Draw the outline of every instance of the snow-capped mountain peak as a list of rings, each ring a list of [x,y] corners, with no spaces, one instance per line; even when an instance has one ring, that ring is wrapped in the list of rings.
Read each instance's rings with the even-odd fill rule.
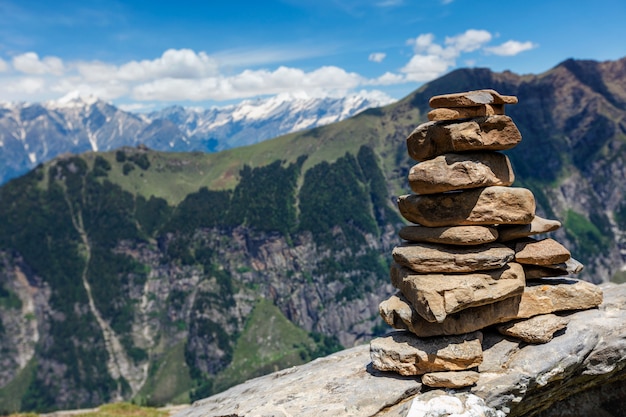
[[[86,95],[81,93],[78,91],[72,91],[59,99],[50,101],[46,104],[50,108],[82,108],[90,106],[100,101],[102,101],[94,95],[88,94]]]
[[[246,100],[238,104],[217,108],[203,109],[174,106],[148,114],[137,114],[122,110],[94,96],[73,92],[59,99],[43,103],[0,103],[0,168],[0,183],[26,172],[38,164],[63,153],[78,153],[88,151],[105,151],[125,146],[135,146],[143,144],[155,150],[212,152],[255,143],[295,131],[312,128],[344,119],[371,107],[387,104],[392,101],[389,97],[369,97],[358,94],[340,98],[325,98],[311,97],[305,94],[283,94],[264,99]]]

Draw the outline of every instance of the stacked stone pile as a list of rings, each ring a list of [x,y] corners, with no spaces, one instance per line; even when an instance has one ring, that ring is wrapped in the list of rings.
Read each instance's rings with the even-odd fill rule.
[[[482,362],[482,330],[491,326],[503,334],[531,343],[548,343],[559,330],[567,326],[567,315],[552,313],[593,308],[602,303],[602,291],[593,284],[563,276],[580,272],[582,265],[571,257],[570,252],[555,240],[535,236],[559,229],[560,222],[535,216],[535,198],[530,190],[512,186],[514,174],[508,157],[498,151],[514,148],[522,138],[512,119],[504,114],[504,105],[517,103],[517,97],[501,95],[491,89],[432,97],[430,101],[429,121],[417,127],[407,139],[409,156],[420,162],[409,170],[409,184],[414,193],[398,197],[398,206],[403,217],[414,224],[403,228],[398,235],[406,241],[395,248],[392,254],[391,281],[399,292],[380,304],[380,314],[388,324],[399,331],[372,341],[370,347],[372,363],[376,369],[408,375],[422,375],[422,384],[435,387],[459,387],[471,385],[479,379],[475,368]]]

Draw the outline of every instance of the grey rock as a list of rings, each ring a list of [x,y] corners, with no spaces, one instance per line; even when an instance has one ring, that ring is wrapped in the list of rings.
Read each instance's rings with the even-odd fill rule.
[[[176,415],[178,417],[233,416],[309,416],[313,417],[326,416],[373,416],[388,407],[398,403],[420,391],[421,383],[415,378],[402,377],[396,374],[379,372],[370,366],[369,345],[362,345],[324,358],[320,358],[302,366],[289,368],[269,375],[254,379],[196,403]]]
[[[368,346],[359,346],[304,365],[257,378],[201,401],[178,413],[176,417],[237,416],[344,416],[412,417],[423,416],[440,417],[452,415],[501,417],[508,416],[622,416],[626,398],[626,285],[603,285],[605,299],[598,309],[574,312],[568,315],[570,321],[565,332],[548,343],[539,345],[518,343],[496,333],[485,333],[483,340],[483,363],[479,366],[480,376],[476,386],[462,391],[433,390],[421,393],[421,384],[413,378],[401,377],[394,373],[379,372],[371,368]]]

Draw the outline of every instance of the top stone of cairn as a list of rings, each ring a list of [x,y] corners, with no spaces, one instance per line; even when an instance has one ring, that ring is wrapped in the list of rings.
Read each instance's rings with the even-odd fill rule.
[[[468,107],[480,106],[487,104],[503,105],[504,104],[517,104],[518,100],[516,96],[508,96],[502,95],[491,89],[485,89],[459,93],[434,96],[428,101],[431,108],[445,108]]]

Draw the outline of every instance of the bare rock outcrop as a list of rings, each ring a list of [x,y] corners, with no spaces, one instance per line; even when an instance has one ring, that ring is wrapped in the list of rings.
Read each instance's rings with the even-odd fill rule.
[[[483,358],[475,386],[450,390],[428,388],[422,379],[431,380],[431,376],[403,377],[394,372],[379,372],[371,366],[369,346],[361,345],[312,362],[251,380],[221,393],[199,401],[179,413],[175,417],[311,416],[315,417],[338,416],[414,417],[419,416],[443,417],[448,415],[501,417],[506,416],[546,417],[569,416],[624,416],[623,405],[626,401],[626,285],[603,284],[604,302],[596,309],[557,314],[569,320],[568,327],[560,331],[558,336],[546,344],[530,344],[500,334],[492,328],[483,331]],[[455,377],[473,377],[464,373]]]

